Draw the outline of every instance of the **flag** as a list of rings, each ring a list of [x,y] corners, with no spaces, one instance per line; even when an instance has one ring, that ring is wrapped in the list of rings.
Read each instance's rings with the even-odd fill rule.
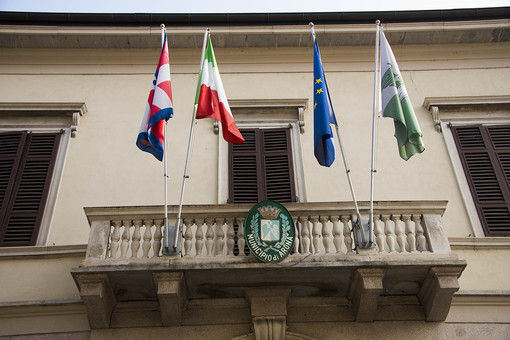
[[[383,31],[381,30],[380,66],[382,111],[384,117],[390,117],[394,119],[395,135],[397,141],[401,159],[407,160],[415,154],[421,153],[425,150],[422,138],[422,134],[400,72],[393,53],[387,41]]]
[[[153,154],[158,160],[163,161],[165,139],[164,130],[164,125],[167,120],[173,116],[173,109],[168,49],[166,35],[165,36],[164,43],[154,77],[148,99],[137,140],[136,145],[143,151]]]
[[[208,38],[206,50],[199,77],[200,77],[195,100],[196,110],[196,119],[208,118],[212,118],[221,122],[223,137],[227,142],[234,143],[243,143],[244,139],[236,125],[227,100],[220,76],[219,70],[217,66],[210,38]]]
[[[325,76],[322,65],[319,48],[317,41],[315,39],[314,48],[314,154],[320,165],[329,167],[335,161],[335,149],[331,124],[337,125],[337,123],[330,98]]]

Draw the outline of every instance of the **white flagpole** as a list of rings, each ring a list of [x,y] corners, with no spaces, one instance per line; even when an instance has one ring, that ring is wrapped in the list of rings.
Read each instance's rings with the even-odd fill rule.
[[[183,178],[179,205],[177,218],[176,222],[175,235],[173,249],[175,253],[178,251],[178,247],[180,231],[180,224],[182,209],[183,199],[184,195],[185,183],[186,179],[189,178],[188,171],[191,147],[192,143],[194,127],[196,118],[197,105],[194,105],[193,114],[190,131],[188,146],[185,165]],[[207,39],[211,29],[207,28],[205,29],[203,45],[199,70],[199,76],[198,78],[197,89],[200,84],[200,73],[202,69],[204,60],[207,43]]]
[[[164,171],[164,226],[164,248],[168,250],[169,244],[169,240],[168,211],[168,202],[167,183],[168,179],[167,170],[167,141],[166,137],[167,127],[167,121],[165,121],[164,126],[164,151],[163,155]],[[161,43],[163,49],[164,47],[166,29],[164,24],[160,24],[161,32]]]
[[[351,193],[355,207],[356,214],[358,219],[356,228],[361,229],[361,235],[363,240],[363,244],[366,244],[367,241],[361,218],[361,216],[355,193],[353,186],[352,181],[350,174],[350,169],[347,162],[344,151],[339,132],[338,124],[335,124],[335,128],[336,134],[341,152],[348,181],[350,188]],[[311,21],[309,24],[312,33],[314,44],[316,40],[316,35],[314,29],[314,25]]]
[[[377,75],[378,71],[378,66],[379,62],[378,58],[379,54],[379,46],[380,36],[379,32],[380,28],[380,21],[376,19],[376,36],[375,59],[374,81],[373,102],[373,109],[372,132],[372,139],[371,162],[371,171],[370,194],[370,208],[369,221],[370,231],[369,240],[370,244],[373,244],[373,235],[374,231],[373,218],[373,208],[374,186],[375,162],[375,146],[376,126],[375,122],[377,113],[377,101],[378,77]]]

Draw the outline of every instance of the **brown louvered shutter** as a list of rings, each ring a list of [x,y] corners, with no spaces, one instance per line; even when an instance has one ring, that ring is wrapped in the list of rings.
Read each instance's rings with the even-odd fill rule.
[[[487,236],[510,236],[510,187],[509,183],[510,175],[510,126],[465,126],[463,127],[452,127],[453,134],[470,188],[482,225]]]
[[[240,144],[229,144],[229,151],[230,176],[229,203],[253,203],[267,199],[283,202],[295,202],[296,200],[289,129],[245,129],[241,130],[246,142]]]
[[[0,134],[0,167],[0,193],[1,197],[0,234],[0,246],[20,246],[35,245],[43,214],[61,135],[60,133],[31,133],[21,132]],[[16,148],[16,155],[11,154]]]
[[[246,203],[257,202],[259,195],[258,188],[258,184],[260,180],[258,176],[259,171],[257,167],[258,163],[257,159],[259,148],[257,141],[257,129],[241,130],[242,135],[245,139],[245,143],[237,144],[229,143],[229,167],[230,171],[229,200],[230,203]]]

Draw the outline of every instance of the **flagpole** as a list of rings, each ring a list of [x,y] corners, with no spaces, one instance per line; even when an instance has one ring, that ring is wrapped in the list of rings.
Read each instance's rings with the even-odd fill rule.
[[[183,179],[182,183],[180,199],[176,224],[174,243],[173,248],[174,252],[178,252],[178,246],[180,230],[180,224],[182,209],[183,199],[184,195],[185,183],[186,179],[189,178],[188,171],[191,147],[192,144],[194,127],[196,119],[196,115],[197,105],[194,105],[189,138],[188,146],[185,164]],[[207,39],[210,33],[210,29],[206,27],[204,34],[204,38],[200,64],[199,69],[199,74],[197,88],[200,84],[200,72],[201,72],[204,60],[207,43]]]
[[[363,247],[366,243],[366,237],[364,229],[362,226],[361,214],[360,213],[359,208],[356,197],[350,174],[350,169],[347,162],[344,151],[339,132],[339,128],[337,124],[335,124],[335,128],[336,134],[341,152],[348,181],[355,208],[357,219],[356,227],[358,230],[361,229],[361,234],[363,241]],[[314,24],[310,21],[309,26],[310,26],[314,43],[316,40],[316,36],[314,28]]]
[[[168,211],[168,192],[167,188],[168,186],[167,181],[168,183],[167,166],[167,141],[166,137],[167,127],[167,122],[165,119],[164,128],[164,148],[163,152],[164,178],[164,249],[168,249],[169,245],[169,240]],[[161,43],[163,49],[164,47],[166,29],[164,24],[160,24],[161,32]]]
[[[373,244],[374,223],[373,222],[373,208],[374,186],[375,162],[375,144],[376,124],[375,124],[377,112],[377,102],[376,95],[377,97],[378,79],[377,75],[379,60],[378,61],[379,49],[379,42],[380,36],[379,32],[380,28],[380,20],[376,20],[376,40],[375,55],[374,78],[373,103],[372,135],[371,165],[370,197],[370,206],[369,221],[370,231],[369,240],[370,244]]]

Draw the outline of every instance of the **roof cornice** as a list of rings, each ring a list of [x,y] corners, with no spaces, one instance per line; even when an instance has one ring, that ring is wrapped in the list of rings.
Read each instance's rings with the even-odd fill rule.
[[[286,25],[305,25],[312,21],[316,24],[326,25],[335,24],[371,24],[377,19],[384,23],[426,22],[506,19],[510,18],[510,7],[491,7],[487,8],[478,8],[439,10],[395,11],[349,12],[316,12],[282,13],[177,13],[63,13],[19,12],[0,12],[0,22],[12,25],[61,25],[102,26],[152,26],[164,23],[168,26],[231,26]]]
[[[160,23],[146,26],[117,25],[119,26],[65,25],[54,24],[48,25],[11,25],[0,21],[0,48],[98,48],[102,49],[121,48],[160,48]],[[391,44],[409,45],[414,44],[455,44],[478,43],[498,43],[510,41],[510,19],[494,19],[490,20],[407,22],[383,22],[383,27]],[[308,23],[300,25],[240,25],[236,26],[222,25],[211,26],[214,46],[218,48],[311,47],[312,41]],[[322,47],[333,46],[354,46],[373,45],[375,41],[375,23],[327,24],[315,23],[315,30]],[[169,25],[167,29],[169,48],[201,48],[204,26],[194,26],[190,25],[176,26]]]

